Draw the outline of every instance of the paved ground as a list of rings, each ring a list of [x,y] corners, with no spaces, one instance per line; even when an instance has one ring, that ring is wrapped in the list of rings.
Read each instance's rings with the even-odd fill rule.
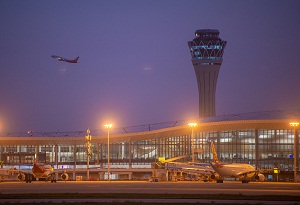
[[[4,196],[7,194],[32,194],[33,198],[3,198],[0,202],[0,204],[30,204],[34,203],[53,204],[86,204],[86,202],[97,204],[136,204],[145,203],[153,205],[160,204],[203,204],[270,204],[274,205],[287,204],[291,205],[300,204],[300,183],[283,183],[255,182],[247,184],[243,184],[240,182],[229,182],[227,181],[222,184],[198,182],[147,182],[143,181],[139,182],[135,181],[70,181],[64,182],[60,181],[54,183],[39,181],[35,181],[31,183],[19,182],[8,182],[0,183],[0,193]],[[181,198],[176,199],[168,198],[151,198],[147,197],[143,198],[126,198],[127,193],[138,194],[163,194],[172,194],[176,195],[187,194],[227,194],[250,195],[287,195],[286,201],[272,201],[272,199],[268,201],[254,200],[234,200],[228,199],[224,200],[214,199],[193,199],[189,198],[185,199]],[[34,198],[34,193],[96,193],[109,193],[116,194],[125,193],[125,197],[107,198],[38,198]],[[288,200],[290,195],[297,196],[296,200]]]
[[[289,201],[291,200],[283,201],[272,201],[250,200],[223,200],[201,199],[9,199],[9,200],[5,199],[1,201],[0,200],[0,204],[33,204],[31,203],[38,204],[36,203],[43,204],[47,203],[58,204],[66,204],[66,203],[70,204],[83,203],[87,202],[89,203],[100,203],[98,204],[107,203],[125,205],[134,203],[138,203],[142,205],[141,203],[162,204],[181,204],[179,205],[186,204],[242,204],[251,204],[258,205],[256,204],[275,205],[299,205],[300,203],[299,201]]]
[[[193,182],[152,182],[120,181],[69,181],[65,182],[61,181],[54,183],[38,181],[33,181],[32,183],[18,182],[8,182],[0,183],[0,194],[19,193],[127,193],[170,194],[232,194],[255,195],[287,195],[300,196],[300,183],[296,183],[256,182],[252,182],[248,184],[243,184],[240,182],[224,182],[223,184],[215,183]]]

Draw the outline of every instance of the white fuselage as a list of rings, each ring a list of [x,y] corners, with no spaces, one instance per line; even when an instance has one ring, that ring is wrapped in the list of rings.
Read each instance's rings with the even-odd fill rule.
[[[248,164],[238,164],[240,163],[225,164],[219,163],[221,164],[213,163],[212,162],[212,166],[215,171],[222,177],[231,178],[243,178],[245,177],[250,178],[254,176],[255,174],[255,169],[252,165]],[[242,173],[246,173],[247,174],[242,174]]]

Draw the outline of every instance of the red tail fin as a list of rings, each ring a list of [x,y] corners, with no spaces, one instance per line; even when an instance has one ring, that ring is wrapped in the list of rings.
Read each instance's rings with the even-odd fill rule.
[[[44,173],[44,167],[37,165],[39,164],[34,163],[32,170],[33,173]]]
[[[79,56],[73,60],[76,62],[76,64],[79,58]]]

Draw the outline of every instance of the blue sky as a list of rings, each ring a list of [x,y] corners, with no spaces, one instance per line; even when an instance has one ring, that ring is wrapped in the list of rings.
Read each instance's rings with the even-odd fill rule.
[[[0,0],[0,131],[24,131],[28,130],[41,131],[73,131],[90,129],[100,129],[104,123],[111,122],[118,127],[178,120],[198,119],[198,95],[196,79],[192,64],[187,42],[193,39],[195,30],[210,28],[219,30],[221,38],[227,41],[217,85],[216,102],[216,111],[217,115],[273,110],[300,109],[299,80],[300,73],[298,59],[300,44],[300,17],[299,13],[300,1],[294,0],[281,1],[277,0],[251,1],[230,0],[226,1],[217,0],[203,1],[182,0],[144,1],[131,0],[127,1],[94,1],[73,0],[75,1]],[[72,59],[80,55],[79,64],[70,64],[54,60],[50,55],[57,55]]]

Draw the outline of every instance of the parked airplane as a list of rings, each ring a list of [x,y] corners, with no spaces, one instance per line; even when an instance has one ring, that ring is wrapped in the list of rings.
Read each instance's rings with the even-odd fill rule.
[[[57,59],[58,61],[62,61],[70,63],[77,63],[77,62],[79,58],[79,56],[73,60],[70,60],[59,56],[53,55],[50,57]]]
[[[64,172],[61,175],[61,179],[65,181],[67,181],[69,177],[65,170],[64,171],[60,170],[58,170],[54,171],[54,168],[50,165],[39,165],[36,163],[33,164],[32,173],[27,172],[19,171],[18,178],[19,181],[26,181],[26,183],[31,183],[31,182],[33,179],[33,177],[38,178],[44,178],[46,182],[47,181],[51,181],[51,183],[55,182],[56,184],[56,178],[55,174],[60,172]]]
[[[211,142],[211,148],[213,156],[214,162],[210,164],[212,164],[212,168],[219,174],[221,178],[217,180],[217,183],[223,183],[223,179],[224,177],[229,178],[238,178],[242,179],[242,183],[248,183],[253,176],[254,176],[256,180],[260,181],[264,181],[265,178],[263,174],[259,173],[259,171],[255,169],[252,165],[248,164],[234,163],[225,163],[219,162],[216,151],[214,146],[214,142],[212,140]]]

